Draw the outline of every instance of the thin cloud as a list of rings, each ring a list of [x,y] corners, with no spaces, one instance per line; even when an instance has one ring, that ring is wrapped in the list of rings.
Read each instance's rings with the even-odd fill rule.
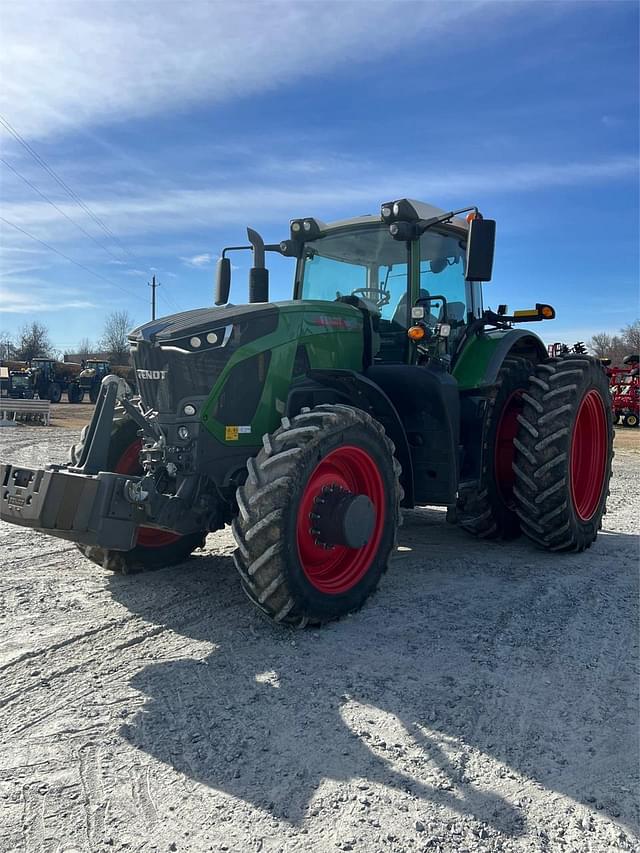
[[[213,255],[210,253],[203,253],[189,258],[187,257],[181,257],[180,259],[188,266],[196,268],[200,268],[208,266],[213,261]]]
[[[14,291],[4,288],[0,294],[0,312],[10,314],[34,314],[38,312],[57,312],[62,310],[81,309],[92,309],[98,307],[95,303],[86,300],[70,299],[57,299],[52,301],[51,298],[42,297],[36,294],[26,295],[19,291]]]
[[[446,206],[455,198],[488,200],[516,192],[529,192],[572,186],[588,186],[606,181],[637,179],[639,163],[638,157],[613,157],[596,161],[497,163],[472,164],[449,171],[384,171],[373,163],[356,181],[348,168],[337,165],[331,179],[310,177],[304,182],[297,179],[288,185],[252,181],[223,189],[177,189],[161,191],[141,187],[136,194],[114,198],[91,197],[86,200],[94,212],[104,220],[115,234],[125,237],[177,233],[209,223],[211,229],[255,223],[285,225],[292,216],[313,213],[324,219],[368,211],[376,214],[382,199],[406,195]],[[48,242],[75,238],[72,227],[48,205],[37,202],[6,202],[3,211],[7,219],[18,223],[39,238]],[[214,259],[210,252],[193,256],[181,255],[182,262],[197,269],[206,266]],[[6,233],[5,241],[11,238],[18,247],[26,242],[24,237]],[[83,212],[69,205],[77,220],[90,224]]]
[[[0,110],[24,136],[39,137],[79,127],[154,115],[199,102],[216,103],[255,93],[335,67],[375,62],[411,41],[424,44],[450,30],[456,34],[492,24],[489,19],[505,17],[498,4],[429,2],[406,4],[408,14],[400,14],[396,3],[367,3],[366,14],[362,3],[344,0],[338,12],[335,4],[260,2],[164,4],[159,15],[157,4],[143,1],[127,4],[125,16],[121,2],[81,3],[65,0],[53,3],[27,0],[2,6],[2,49],[0,53],[0,77],[3,81]]]

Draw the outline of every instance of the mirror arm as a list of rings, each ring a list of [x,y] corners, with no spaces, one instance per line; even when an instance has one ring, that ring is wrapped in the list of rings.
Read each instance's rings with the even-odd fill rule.
[[[252,250],[253,246],[249,245],[247,246],[235,246],[227,247],[223,248],[221,254],[221,258],[225,258],[227,252],[245,250]]]
[[[223,248],[221,252],[221,257],[225,258],[227,252],[247,250],[253,250],[253,245],[246,245],[244,246],[232,246]],[[286,254],[284,253],[281,243],[276,244],[264,244],[264,250],[270,252],[276,252],[283,255]]]
[[[483,311],[481,319],[481,323],[500,327],[509,327],[513,324],[522,323],[537,322],[546,320],[555,319],[555,312],[553,308],[546,304],[536,304],[536,308],[521,314],[510,315],[497,313],[489,309]],[[544,315],[543,310],[549,309],[551,315]]]
[[[426,220],[419,220],[416,224],[417,237],[419,236],[431,227],[435,225],[447,222],[457,215],[473,211],[477,215],[479,215],[479,211],[477,206],[471,206],[448,212],[440,216],[431,218]]]

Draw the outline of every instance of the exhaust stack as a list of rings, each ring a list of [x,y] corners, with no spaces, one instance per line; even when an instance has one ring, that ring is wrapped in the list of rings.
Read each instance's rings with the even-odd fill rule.
[[[250,270],[249,275],[249,303],[263,303],[269,301],[269,272],[265,265],[265,245],[261,236],[253,229],[247,227],[247,235],[253,249],[253,266]]]

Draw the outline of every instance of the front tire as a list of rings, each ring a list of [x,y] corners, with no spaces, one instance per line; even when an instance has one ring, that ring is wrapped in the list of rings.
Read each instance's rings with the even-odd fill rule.
[[[613,421],[608,381],[600,363],[594,357],[554,358],[536,367],[528,391],[524,394],[513,469],[517,481],[513,491],[523,532],[540,546],[553,551],[581,551],[590,546],[595,539],[606,509],[613,454]]]
[[[363,411],[347,406],[327,404],[304,410],[291,420],[284,418],[281,427],[263,439],[263,449],[247,462],[248,480],[236,491],[239,513],[232,526],[237,545],[234,557],[245,591],[254,604],[275,621],[298,625],[327,622],[360,608],[375,589],[391,555],[400,518],[401,487],[399,483],[400,466],[394,456],[394,446],[386,436],[382,425]]]
[[[77,404],[81,403],[84,397],[84,390],[79,386],[72,384],[67,388],[67,394],[68,402],[73,404]]]
[[[638,416],[634,413],[627,413],[623,418],[623,425],[634,428],[638,426],[639,420]]]

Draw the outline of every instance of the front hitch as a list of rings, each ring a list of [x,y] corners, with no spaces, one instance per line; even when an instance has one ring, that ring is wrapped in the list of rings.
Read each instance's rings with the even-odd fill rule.
[[[5,521],[41,531],[50,535],[88,545],[97,545],[107,549],[127,551],[135,547],[138,527],[145,526],[175,532],[183,535],[205,529],[212,509],[205,500],[195,509],[192,504],[198,490],[196,477],[185,477],[176,494],[166,494],[158,490],[154,477],[148,473],[142,477],[128,474],[118,474],[106,470],[116,402],[120,402],[146,435],[156,438],[160,433],[159,427],[145,419],[142,413],[123,394],[123,388],[118,376],[104,378],[80,456],[75,465],[50,465],[45,469],[32,469],[6,464],[0,465],[0,518]]]
[[[155,491],[151,478],[101,471],[96,474],[88,474],[57,465],[51,465],[46,469],[32,469],[4,464],[0,468],[0,518],[7,522],[38,530],[53,536],[88,545],[98,545],[107,549],[127,551],[136,545],[138,526],[151,527],[184,535],[206,529],[213,508],[204,502],[196,507],[192,506],[193,488],[191,484],[176,496]]]

